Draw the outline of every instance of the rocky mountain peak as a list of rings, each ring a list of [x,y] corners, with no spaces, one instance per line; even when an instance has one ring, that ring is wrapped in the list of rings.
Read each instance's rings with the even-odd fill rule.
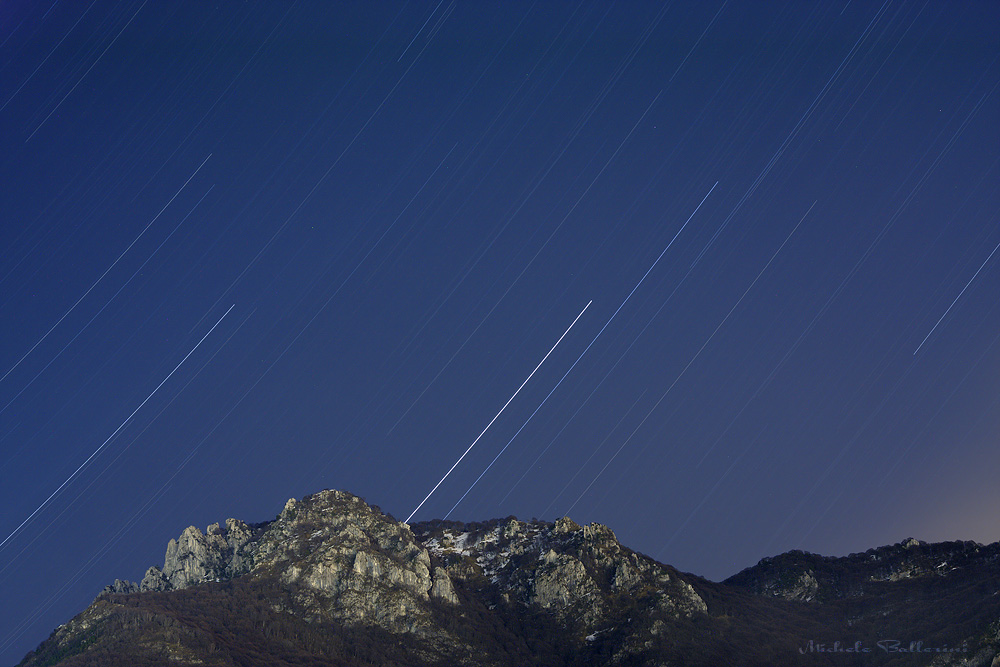
[[[168,542],[163,568],[151,567],[139,584],[119,580],[104,590],[108,593],[124,593],[179,590],[210,582],[220,582],[243,576],[276,579],[285,585],[296,585],[300,603],[318,613],[346,620],[371,620],[401,631],[417,631],[425,624],[427,615],[421,603],[433,596],[452,603],[458,602],[445,569],[431,570],[430,554],[414,537],[408,525],[395,520],[350,493],[328,489],[300,500],[290,499],[275,520],[253,527],[235,518],[208,526],[204,533],[193,525]]]
[[[553,528],[553,533],[558,534],[564,534],[578,531],[582,528],[567,516],[565,516],[557,520]]]

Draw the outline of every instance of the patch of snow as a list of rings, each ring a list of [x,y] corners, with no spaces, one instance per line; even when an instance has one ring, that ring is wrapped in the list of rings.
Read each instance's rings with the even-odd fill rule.
[[[470,534],[469,532],[465,532],[460,535],[452,539],[455,550],[459,552],[464,556],[470,555],[470,551],[467,547],[467,544]]]
[[[499,539],[500,533],[500,529],[501,528],[497,527],[476,541],[476,545],[483,544],[496,543]]]

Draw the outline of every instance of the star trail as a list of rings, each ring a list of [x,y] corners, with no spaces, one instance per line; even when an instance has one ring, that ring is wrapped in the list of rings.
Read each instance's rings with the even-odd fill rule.
[[[1000,82],[1000,4],[985,1],[653,2],[180,2],[59,1],[0,4],[0,632],[0,664],[14,664],[116,578],[138,579],[182,529],[226,520],[268,521],[292,498],[334,487],[360,495],[399,519],[532,517],[606,523],[624,544],[686,571],[718,580],[789,548],[839,556],[904,539],[996,541],[1000,495]]]

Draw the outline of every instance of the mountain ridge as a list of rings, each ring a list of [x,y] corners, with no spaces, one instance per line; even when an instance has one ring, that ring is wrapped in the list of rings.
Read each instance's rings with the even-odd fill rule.
[[[598,523],[581,527],[566,516],[554,523],[510,517],[481,522],[427,521],[406,525],[347,492],[328,490],[288,502],[274,520],[250,525],[234,518],[201,530],[191,525],[168,543],[162,567],[151,566],[139,582],[115,580],[87,608],[25,657],[22,666],[107,664],[248,665],[264,664],[535,665],[592,665],[830,664],[823,646],[869,648],[851,656],[857,664],[926,664],[926,648],[936,649],[932,664],[1000,666],[1000,541],[986,546],[971,542],[928,544],[912,539],[845,557],[828,557],[796,551],[767,558],[720,583],[680,571],[621,545],[611,529]],[[898,641],[897,650],[920,642],[921,652],[887,651],[878,641]]]

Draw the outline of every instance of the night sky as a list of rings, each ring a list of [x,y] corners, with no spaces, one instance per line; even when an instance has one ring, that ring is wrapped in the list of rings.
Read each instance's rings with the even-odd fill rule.
[[[608,524],[624,544],[684,570],[718,580],[789,548],[841,555],[903,540],[1000,540],[1000,42],[1000,5],[994,2],[454,2],[29,2],[0,3],[0,665],[15,662],[116,578],[139,579],[183,528],[236,518],[271,520],[287,500],[330,487],[348,490],[404,520],[468,450],[412,519],[572,518]]]

